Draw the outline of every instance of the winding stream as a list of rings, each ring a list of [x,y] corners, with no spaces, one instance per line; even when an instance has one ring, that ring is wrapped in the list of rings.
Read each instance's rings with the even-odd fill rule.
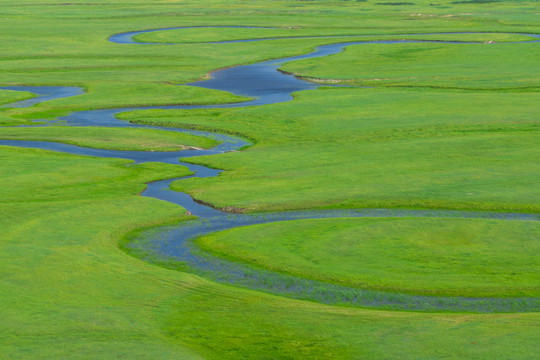
[[[192,244],[192,239],[213,232],[249,225],[300,219],[351,217],[441,217],[539,221],[538,214],[435,210],[397,209],[363,209],[294,211],[258,214],[234,214],[223,212],[196,202],[187,194],[168,190],[170,183],[181,178],[151,182],[141,195],[171,202],[181,206],[199,219],[151,231],[150,250],[162,256],[175,259],[186,264],[190,271],[213,280],[300,299],[314,300],[328,304],[341,304],[389,309],[431,311],[496,312],[528,312],[540,310],[540,298],[476,298],[414,295],[353,288],[300,278],[228,261],[203,252]],[[114,117],[121,112],[148,109],[194,109],[227,108],[266,105],[292,100],[292,92],[316,89],[320,86],[277,71],[280,66],[289,61],[326,56],[340,52],[346,46],[370,43],[391,44],[395,43],[442,42],[418,40],[385,40],[381,41],[357,41],[319,46],[313,53],[225,69],[213,73],[211,79],[192,83],[186,85],[226,91],[255,99],[241,103],[212,105],[198,105],[152,106],[80,111],[58,118],[59,122],[72,126],[98,126],[148,128],[180,132],[217,139],[221,143],[210,150],[186,150],[170,152],[120,151],[88,148],[51,142],[0,140],[0,145],[36,148],[82,155],[131,159],[137,163],[150,162],[160,162],[184,165],[196,174],[184,178],[217,176],[221,171],[179,161],[178,159],[235,151],[251,144],[240,137],[195,130],[132,124]],[[83,94],[82,89],[75,87],[11,86],[0,89],[29,91],[39,96],[35,98],[5,105],[11,107],[25,107],[49,100]],[[113,35],[108,40],[120,44],[155,45],[151,43],[135,43],[132,36],[145,32],[187,28],[187,27],[138,31]],[[272,40],[267,38],[216,42],[221,43]],[[527,42],[540,42],[540,35],[523,34],[537,39]],[[455,41],[444,41],[444,43],[464,43]]]

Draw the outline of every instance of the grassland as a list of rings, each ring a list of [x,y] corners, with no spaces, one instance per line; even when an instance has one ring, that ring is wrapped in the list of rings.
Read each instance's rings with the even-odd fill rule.
[[[190,174],[189,170],[184,166],[159,163],[149,163],[130,165],[133,161],[121,159],[104,159],[62,154],[54,152],[14,148],[2,146],[2,152],[1,156],[4,172],[2,178],[2,204],[17,203],[48,202],[52,201],[69,200],[99,199],[105,197],[114,198],[114,192],[123,192],[127,195],[135,195],[144,190],[146,182],[166,178],[184,176]],[[93,172],[90,176],[87,168],[92,168]],[[64,175],[70,173],[69,177]],[[9,217],[9,213],[4,213]]]
[[[278,39],[300,37],[336,37],[343,36],[366,41],[381,40],[413,39],[420,40],[457,41],[487,42],[492,41],[502,42],[525,41],[534,39],[525,35],[488,33],[478,34],[450,34],[428,35],[363,35],[356,37],[361,32],[358,30],[345,29],[339,28],[331,28],[325,31],[320,29],[312,28],[228,28],[224,27],[220,28],[216,28],[194,27],[195,28],[176,29],[143,33],[134,36],[133,39],[138,42],[155,43],[197,43],[227,41],[233,41],[249,39]],[[343,38],[338,41],[351,40]]]
[[[0,104],[5,104],[14,102],[28,99],[34,97],[33,93],[20,91],[0,90]]]
[[[17,140],[54,141],[59,142],[87,147],[117,150],[162,151],[178,151],[189,147],[208,148],[216,145],[217,141],[210,139],[177,132],[170,132],[159,130],[146,130],[131,128],[124,129],[114,128],[90,127],[79,127],[52,126],[36,128],[24,127],[16,127],[4,128],[0,133],[0,139],[7,140]]]
[[[205,104],[222,102],[226,103],[246,100],[242,97],[230,95],[226,93],[185,86],[177,86],[172,84],[138,83],[127,84],[115,82],[111,84],[91,84],[82,86],[87,92],[81,95],[72,97],[48,101],[29,108],[11,109],[4,110],[4,116],[10,116],[11,121],[4,121],[1,125],[24,125],[31,124],[31,120],[38,119],[54,119],[59,116],[66,115],[76,110],[124,107],[151,105]],[[45,85],[63,82],[63,78],[55,78],[54,82],[39,83],[38,85]],[[110,75],[102,73],[97,75],[100,79]],[[138,99],[142,93],[144,101],[139,104]],[[81,85],[69,80],[68,82],[73,85]],[[26,84],[36,85],[35,81]],[[61,73],[68,73],[68,71],[61,71]]]
[[[125,254],[119,247],[129,234],[141,228],[190,219],[183,209],[157,200],[135,196],[143,190],[146,182],[189,174],[184,167],[160,164],[129,165],[128,160],[95,158],[0,146],[1,173],[0,182],[0,289],[0,358],[15,359],[99,358],[220,359],[394,359],[531,359],[538,355],[538,314],[441,314],[380,311],[329,306],[283,298],[222,285],[182,272],[159,268]],[[330,89],[299,93],[291,103],[235,110],[149,111],[124,114],[132,121],[204,128],[243,134],[257,143],[245,151],[192,160],[228,170],[217,178],[192,180],[174,185],[218,206],[234,206],[248,211],[298,208],[387,206],[538,211],[538,132],[534,75],[501,68],[507,76],[519,75],[528,90],[520,89],[486,69],[474,86],[489,85],[487,90],[412,88],[406,86],[431,85],[427,68],[421,83],[398,82],[404,88]],[[537,2],[522,1],[433,4],[420,0],[411,5],[383,5],[370,1],[259,1],[211,0],[204,2],[123,0],[112,2],[42,0],[0,1],[1,85],[79,85],[87,92],[79,96],[47,102],[25,109],[0,108],[1,125],[30,124],[33,119],[53,118],[77,110],[147,105],[228,103],[243,100],[235,95],[180,85],[201,78],[217,68],[299,54],[336,39],[297,39],[235,44],[121,45],[105,41],[112,33],[175,26],[228,25],[295,27],[300,29],[263,31],[260,36],[283,36],[289,33],[369,35],[461,31],[484,32],[539,33]],[[1,127],[0,137],[31,138],[121,149],[204,145],[201,140],[151,131],[99,129],[17,129]],[[535,53],[535,44],[477,45],[497,54],[499,45],[508,47],[503,56],[509,62],[512,54]],[[447,88],[464,81],[462,68],[453,67],[445,72]],[[0,91],[1,104],[28,98],[31,94]],[[442,46],[430,54],[434,65],[457,50]],[[353,49],[315,64],[320,70],[336,60],[344,63]],[[363,78],[353,68],[343,68],[343,75],[357,82]],[[214,35],[207,29],[196,40],[191,29],[190,40],[211,41]],[[226,32],[223,38],[239,38],[254,33]],[[513,40],[514,35],[495,41]],[[153,33],[165,40],[169,35]]]
[[[417,358],[451,358],[457,355],[467,358],[532,358],[538,347],[534,330],[539,320],[538,314],[509,314],[485,315],[405,313],[331,307],[303,301],[296,301],[216,284],[189,274],[162,269],[126,255],[117,246],[124,236],[137,228],[186,219],[186,215],[178,207],[151,199],[132,196],[144,187],[143,182],[155,179],[160,175],[177,176],[183,173],[182,167],[172,166],[124,166],[125,161],[82,157],[35,150],[1,147],[7,176],[2,177],[0,186],[2,197],[0,224],[2,228],[2,322],[0,327],[3,356],[11,359],[38,358],[136,358],[185,359],[208,358],[230,359],[291,358]]]
[[[283,70],[308,78],[329,79],[343,84],[369,86],[388,86],[449,87],[468,89],[523,89],[538,88],[540,67],[537,60],[540,55],[540,47],[523,44],[485,44],[481,46],[474,44],[462,44],[451,46],[447,44],[396,44],[389,46],[382,44],[367,44],[348,47],[345,52],[321,60],[311,59],[291,63],[282,67]]]
[[[537,222],[466,219],[390,218],[334,219],[301,220],[240,228],[200,237],[195,243],[203,249],[238,262],[242,262],[297,276],[355,287],[420,294],[466,296],[472,297],[489,296],[512,297],[540,295],[538,290],[540,260],[538,253],[540,228]]]
[[[20,91],[22,92],[5,90],[0,90],[0,104],[6,104],[19,101],[28,99],[34,97],[33,93],[26,92]],[[16,120],[7,115],[5,109],[0,108],[0,124],[10,124],[16,122]]]
[[[189,180],[173,183],[173,189],[190,192],[194,197],[221,207],[231,206],[248,211],[318,208],[385,207],[406,207],[538,211],[540,194],[534,180],[538,175],[539,139],[536,118],[537,92],[500,92],[411,89],[368,89],[328,88],[297,94],[294,102],[252,108],[234,109],[147,111],[122,115],[131,121],[172,126],[185,124],[195,127],[233,131],[257,140],[256,146],[244,152],[197,158],[198,162],[214,167],[229,170],[217,178]],[[264,122],[264,133],[259,130]]]

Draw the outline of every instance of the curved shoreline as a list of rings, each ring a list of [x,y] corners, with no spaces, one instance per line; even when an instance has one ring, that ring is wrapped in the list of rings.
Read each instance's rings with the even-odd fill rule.
[[[372,43],[382,43],[386,44],[430,42],[445,43],[464,43],[460,41],[415,40],[373,40],[336,43],[318,46],[315,51],[307,54],[222,69],[212,73],[210,80],[198,81],[187,85],[226,91],[249,97],[254,100],[229,104],[148,106],[80,111],[58,118],[69,125],[88,126],[131,127],[183,132],[194,135],[215,138],[222,143],[209,150],[198,150],[194,149],[171,152],[120,151],[88,148],[51,142],[0,140],[0,145],[4,145],[44,149],[82,155],[131,159],[137,163],[150,161],[184,165],[196,174],[180,178],[162,180],[149,183],[141,195],[171,202],[183,207],[200,219],[162,228],[156,237],[147,242],[148,249],[159,255],[186,263],[193,272],[217,281],[294,298],[319,301],[323,303],[360,306],[396,310],[486,312],[523,312],[540,311],[540,298],[475,298],[448,296],[429,296],[394,293],[341,286],[253,268],[245,264],[230,262],[203,252],[193,246],[191,239],[213,232],[242,226],[299,219],[336,218],[343,217],[456,217],[486,219],[539,221],[539,214],[478,211],[404,209],[365,209],[289,211],[259,214],[232,214],[218,210],[195,200],[189,194],[170,191],[169,186],[172,181],[194,177],[215,177],[222,171],[184,162],[179,162],[179,158],[217,154],[229,151],[235,151],[252,144],[238,137],[210,132],[169,127],[132,124],[114,117],[121,112],[154,109],[197,109],[230,108],[273,104],[292,100],[292,92],[317,89],[321,85],[310,83],[277,70],[284,62],[325,56],[341,52],[345,46]],[[108,39],[114,43],[150,45],[155,43],[137,43],[131,38],[138,33],[169,30],[178,28],[137,31],[113,35]],[[82,93],[80,88],[66,87],[40,87],[52,90],[54,98],[78,95]],[[6,105],[28,106],[52,99],[35,91],[39,96],[24,104],[15,103]],[[32,91],[29,86],[15,87],[0,87],[2,89]],[[540,42],[540,34],[520,34],[539,39],[521,42]],[[470,33],[435,33],[430,35],[453,34],[474,34]],[[261,41],[270,39],[250,39],[241,41]],[[236,40],[215,43],[240,42]],[[399,34],[403,35],[429,35],[423,34]],[[162,45],[177,45],[164,43],[158,43]]]

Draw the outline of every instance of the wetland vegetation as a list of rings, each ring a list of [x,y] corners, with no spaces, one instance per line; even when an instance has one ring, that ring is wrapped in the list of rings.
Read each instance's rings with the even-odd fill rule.
[[[426,1],[391,3],[369,1],[258,1],[212,0],[204,2],[121,0],[116,2],[23,0],[17,3],[1,0],[2,85],[80,86],[85,94],[48,101],[24,108],[11,108],[8,104],[35,96],[27,91],[0,91],[0,139],[47,141],[118,150],[175,151],[185,147],[210,148],[220,142],[206,137],[147,128],[84,126],[27,126],[64,116],[74,111],[160,105],[238,103],[247,97],[183,84],[204,78],[217,69],[307,53],[319,45],[349,41],[414,39],[473,41],[479,44],[414,43],[353,45],[340,54],[284,64],[281,69],[331,86],[335,80],[353,87],[327,87],[294,93],[294,101],[242,108],[184,109],[150,109],[125,112],[117,116],[132,123],[198,129],[242,135],[254,144],[240,151],[189,158],[189,162],[225,170],[219,176],[178,180],[171,187],[217,207],[251,213],[280,210],[370,208],[451,209],[530,213],[531,220],[505,220],[414,217],[302,220],[250,226],[207,235],[194,244],[223,258],[287,274],[339,284],[420,294],[539,298],[538,220],[539,207],[538,58],[540,43],[511,43],[535,39],[521,34],[540,34],[537,1],[477,1],[436,4]],[[538,355],[539,312],[508,313],[410,312],[320,304],[227,285],[186,271],[182,265],[171,270],[129,255],[122,248],[144,230],[167,224],[182,224],[194,217],[178,205],[139,195],[152,181],[183,177],[193,173],[186,166],[152,162],[134,164],[132,160],[86,156],[1,145],[0,214],[1,357],[12,359],[40,358],[279,359],[455,359],[531,359]],[[139,34],[136,41],[172,43],[176,45],[116,44],[106,40],[115,33],[182,26],[201,27]],[[277,40],[212,44],[217,41],[285,37]],[[268,27],[268,29],[212,28],[217,25]]]

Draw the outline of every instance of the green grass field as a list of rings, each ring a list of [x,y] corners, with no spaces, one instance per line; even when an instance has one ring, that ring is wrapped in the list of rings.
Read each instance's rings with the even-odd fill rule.
[[[159,268],[126,255],[117,246],[124,236],[137,228],[188,218],[178,207],[151,199],[132,196],[144,187],[143,182],[156,179],[157,175],[178,176],[186,173],[181,167],[148,166],[124,167],[125,161],[88,158],[33,150],[2,147],[3,163],[9,176],[3,176],[1,181],[2,271],[2,356],[9,358],[118,358],[218,358],[222,359],[253,358],[352,358],[425,357],[452,358],[456,353],[463,357],[480,358],[504,358],[507,354],[517,358],[531,358],[537,349],[534,329],[539,319],[538,314],[512,314],[482,315],[406,313],[331,307],[303,301],[296,301],[216,284],[189,274]]]
[[[18,91],[4,90],[0,90],[0,104],[5,104],[23,100],[28,99],[34,97],[34,94],[28,92]]]
[[[538,296],[540,290],[537,285],[540,280],[540,259],[538,255],[540,228],[536,222],[459,219],[389,218],[348,219],[331,219],[302,220],[244,227],[198,238],[196,244],[202,248],[220,256],[288,274],[356,287],[411,293],[478,297],[485,296],[517,297],[522,296]]]
[[[208,148],[216,145],[217,141],[207,138],[175,132],[170,132],[159,130],[146,130],[130,128],[124,129],[115,128],[85,127],[51,127],[42,128],[16,127],[3,128],[0,134],[0,139],[5,140],[18,140],[53,141],[82,146],[87,147],[117,150],[162,151],[178,151],[189,147]]]
[[[20,85],[81,86],[87,93],[19,109],[0,107],[0,138],[55,141],[91,147],[127,150],[177,150],[185,146],[210,147],[213,140],[153,130],[61,127],[19,128],[11,125],[30,125],[35,119],[53,119],[77,110],[153,105],[231,103],[246,99],[223,92],[183,86],[219,68],[306,53],[318,45],[341,41],[331,38],[284,39],[249,43],[205,44],[199,42],[265,37],[328,35],[365,35],[372,39],[388,39],[404,33],[485,32],[490,34],[428,36],[433,39],[494,40],[495,44],[414,44],[353,46],[340,55],[283,65],[284,70],[373,88],[325,88],[297,93],[293,102],[241,109],[135,111],[121,116],[133,122],[205,129],[244,135],[256,145],[239,152],[189,159],[195,162],[227,170],[217,177],[179,181],[173,187],[217,206],[252,211],[324,208],[393,207],[539,212],[538,61],[538,44],[500,43],[524,39],[519,33],[540,33],[537,1],[455,2],[435,3],[423,0],[406,5],[372,1],[263,1],[211,0],[203,2],[122,0],[116,1],[0,0],[1,86]],[[0,359],[410,359],[532,359],[538,356],[539,313],[479,314],[403,312],[321,305],[219,284],[191,274],[159,267],[127,254],[120,247],[140,229],[192,219],[182,207],[138,195],[150,181],[188,175],[186,167],[153,163],[134,165],[127,160],[77,156],[46,151],[0,146],[0,290]],[[361,269],[353,256],[364,256],[382,272],[368,274],[373,287],[423,292],[538,296],[538,228],[535,223],[434,219],[378,220],[356,219],[295,222],[240,229],[207,238],[226,242],[207,244],[209,250],[265,267],[332,282],[354,283],[375,268]],[[108,37],[119,32],[170,27],[232,25],[275,27],[279,29],[189,29],[140,35],[140,41],[180,42],[176,45],[123,45],[107,42]],[[31,97],[27,92],[0,91],[1,105]],[[373,241],[358,243],[356,233],[368,227]],[[426,260],[425,277],[409,277]],[[260,237],[259,243],[246,244],[239,235]],[[440,270],[460,278],[436,281]],[[333,249],[336,239],[350,242],[347,248]],[[408,246],[410,258],[399,257],[401,246]],[[388,273],[391,266],[399,270],[399,278]],[[434,243],[434,232],[445,245]]]
[[[345,84],[368,86],[407,86],[445,88],[480,89],[537,89],[540,79],[537,75],[540,71],[540,66],[537,60],[540,55],[540,48],[521,43],[519,44],[461,44],[450,46],[446,44],[396,44],[389,46],[382,44],[367,44],[348,47],[345,52],[322,59],[310,59],[287,64],[281,69],[309,78],[333,80]]]
[[[197,158],[197,162],[228,170],[218,178],[196,179],[173,183],[173,189],[190,192],[195,197],[220,207],[231,206],[248,211],[261,211],[291,209],[370,207],[409,207],[531,211],[539,211],[540,195],[535,181],[540,170],[538,166],[539,150],[538,124],[535,118],[538,93],[452,91],[417,89],[324,89],[299,93],[293,102],[253,108],[228,110],[166,111],[155,110],[122,115],[131,121],[167,125],[181,124],[210,129],[227,129],[257,140],[257,145],[244,152]]]
[[[331,28],[325,31],[318,28],[245,28],[211,28],[197,27],[195,28],[177,29],[144,33],[135,35],[134,39],[139,42],[154,43],[197,43],[240,40],[251,39],[274,39],[300,37],[335,37],[342,36],[351,37],[352,41],[356,41],[408,39],[436,40],[486,42],[491,41],[504,42],[533,40],[532,38],[524,35],[514,34],[500,34],[494,33],[472,34],[404,35],[358,35],[364,33],[364,31],[340,28]],[[344,40],[350,41],[348,39],[340,39],[340,42]]]

